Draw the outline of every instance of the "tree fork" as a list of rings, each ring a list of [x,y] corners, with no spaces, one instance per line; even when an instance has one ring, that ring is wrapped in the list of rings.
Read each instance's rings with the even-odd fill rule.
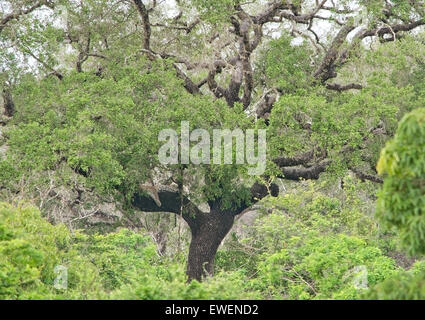
[[[203,212],[186,197],[181,195],[178,189],[166,186],[141,185],[142,193],[137,193],[133,200],[133,206],[143,211],[152,212],[167,212],[181,215],[188,225],[191,231],[192,237],[189,249],[187,268],[188,281],[196,280],[201,281],[207,276],[212,276],[214,272],[214,262],[217,251],[221,243],[233,226],[235,217],[249,208],[251,204],[243,204],[236,208],[227,209],[223,210],[220,198],[210,202],[210,212]],[[276,196],[280,193],[277,184],[272,184],[268,187],[259,183],[255,183],[250,189],[252,204],[269,195]]]

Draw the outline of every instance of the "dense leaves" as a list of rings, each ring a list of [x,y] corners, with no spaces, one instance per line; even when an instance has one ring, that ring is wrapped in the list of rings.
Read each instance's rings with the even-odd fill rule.
[[[97,0],[75,1],[53,0],[5,0],[0,3],[0,299],[283,299],[423,299],[425,239],[425,78],[425,7],[421,1],[395,0],[288,1],[186,0],[173,1],[133,0]],[[187,122],[190,130],[205,129],[212,138],[214,129],[267,130],[266,172],[255,177],[249,175],[250,164],[181,163],[164,165],[157,156],[163,143],[157,139],[162,129],[174,129],[178,135]],[[67,289],[56,286],[62,270],[67,270]]]
[[[424,160],[423,157],[425,150],[424,138],[425,132],[425,111],[422,107],[405,116],[401,122],[394,139],[383,149],[378,165],[378,171],[383,174],[387,174],[383,188],[380,192],[380,197],[378,203],[378,209],[379,217],[386,225],[393,226],[397,229],[400,234],[404,244],[411,253],[425,253],[424,240],[424,211],[425,206],[423,188],[423,178],[425,174]]]

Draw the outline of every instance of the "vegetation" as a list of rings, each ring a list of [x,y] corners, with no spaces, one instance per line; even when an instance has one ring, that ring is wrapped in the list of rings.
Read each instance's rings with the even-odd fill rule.
[[[421,1],[395,0],[284,1],[192,0],[167,1],[141,0],[0,0],[0,295],[0,299],[424,299],[425,202],[425,3]],[[205,129],[212,138],[215,129],[266,131],[266,149],[265,171],[259,176],[249,175],[255,164],[186,163],[181,152],[178,163],[164,164],[157,154],[164,143],[158,137],[163,129],[182,131],[187,122],[190,130]],[[233,161],[239,156],[237,146],[233,146]]]

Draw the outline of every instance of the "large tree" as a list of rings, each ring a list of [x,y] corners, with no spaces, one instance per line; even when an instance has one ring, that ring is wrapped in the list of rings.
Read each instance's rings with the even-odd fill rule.
[[[102,194],[119,194],[135,207],[147,211],[170,212],[182,216],[193,232],[188,261],[188,278],[201,280],[203,275],[212,273],[215,254],[221,242],[233,225],[234,218],[267,194],[277,195],[276,186],[270,182],[274,176],[289,180],[318,179],[325,170],[341,171],[350,169],[362,179],[382,183],[374,169],[378,149],[393,133],[402,114],[418,105],[410,86],[401,86],[386,75],[379,74],[370,58],[375,54],[386,56],[386,43],[397,43],[410,32],[424,26],[425,6],[419,1],[292,1],[258,1],[243,2],[235,0],[193,1],[178,0],[172,3],[161,1],[117,0],[53,1],[10,3],[0,25],[2,45],[11,47],[18,58],[4,60],[6,74],[15,69],[15,88],[4,90],[7,114],[13,115],[16,126],[10,133],[10,154],[9,171],[16,170],[16,177],[35,176],[34,169],[45,173],[54,170],[61,178],[56,181],[70,185],[78,192],[89,189]],[[157,135],[162,128],[179,129],[181,121],[190,121],[192,128],[268,128],[268,168],[260,183],[248,178],[245,166],[162,166],[156,156],[158,150]],[[411,57],[418,66],[424,57],[413,52]],[[48,6],[48,13],[36,13],[39,8]],[[22,141],[33,141],[28,148],[22,148]],[[159,179],[158,170],[166,175],[167,179]],[[11,99],[14,90],[20,98]],[[381,49],[365,49],[374,45]],[[209,209],[200,209],[207,202]],[[26,59],[27,63],[19,63],[19,59]],[[359,66],[370,66],[359,71]]]

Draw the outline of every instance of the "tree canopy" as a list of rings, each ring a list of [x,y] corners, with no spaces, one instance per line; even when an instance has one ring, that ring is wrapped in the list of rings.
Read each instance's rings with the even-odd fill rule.
[[[421,255],[425,253],[423,181],[424,177],[425,35],[425,5],[423,1],[277,0],[183,0],[167,1],[145,0],[0,0],[0,81],[3,110],[0,118],[0,253],[6,262],[0,262],[0,297],[103,298],[230,298],[355,299],[365,296],[387,298],[386,289],[406,281],[412,287],[418,276],[406,270],[421,270]],[[267,143],[263,146],[267,154],[264,173],[254,176],[250,174],[253,164],[182,163],[164,165],[158,155],[163,142],[158,139],[163,129],[180,132],[186,122],[190,130],[203,129],[212,136],[215,129],[266,132]],[[54,264],[68,264],[69,271],[80,262],[88,269],[75,268],[71,291],[59,297],[49,285],[53,280]],[[37,232],[19,233],[29,222],[51,234],[53,243],[37,247],[31,243]],[[146,279],[164,289],[174,280],[178,289],[163,297],[140,279]],[[238,234],[236,225],[254,211],[259,217]],[[14,226],[10,221],[23,214],[25,226]],[[118,276],[125,264],[133,264],[135,269]],[[97,285],[92,292],[86,287],[90,277]],[[358,285],[359,272],[365,281],[369,290]],[[175,274],[167,273],[167,263],[178,269]],[[127,258],[122,257],[129,246],[135,251]],[[232,157],[236,159],[239,151],[232,143]],[[412,297],[400,290],[398,297]],[[25,265],[22,275],[15,269]],[[32,283],[26,291],[22,283]],[[240,285],[234,296],[230,291]],[[223,286],[223,295],[216,293]],[[93,259],[80,258],[86,254]]]

